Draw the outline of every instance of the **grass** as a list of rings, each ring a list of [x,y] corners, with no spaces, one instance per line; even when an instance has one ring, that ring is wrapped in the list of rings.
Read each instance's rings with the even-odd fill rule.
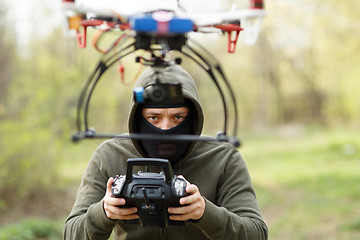
[[[292,134],[274,134],[249,138],[241,151],[248,165],[264,217],[269,227],[270,233],[270,239],[290,239],[294,240],[313,239],[328,239],[332,240],[339,239],[360,239],[360,140],[354,132],[348,132],[344,130],[319,130],[313,131],[305,130]]]
[[[244,143],[240,150],[247,164],[257,195],[261,210],[270,232],[269,240],[351,240],[360,239],[360,139],[357,131],[313,129],[296,128],[284,131],[275,130],[268,133],[250,134],[243,139]],[[11,236],[15,239],[60,239],[63,221],[55,220],[54,224],[44,219],[29,219],[25,219],[15,224],[6,226],[0,229],[0,239],[10,239],[2,236]],[[64,162],[59,171],[62,177],[65,186],[71,187],[76,191],[82,173],[92,153],[97,147],[91,142],[69,148],[71,160]],[[47,235],[43,236],[44,231]]]

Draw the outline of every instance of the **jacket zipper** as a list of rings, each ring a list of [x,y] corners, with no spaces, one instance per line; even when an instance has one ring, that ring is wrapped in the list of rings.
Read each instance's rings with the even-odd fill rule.
[[[169,239],[168,238],[167,233],[167,229],[165,228],[161,228],[160,231],[160,239],[165,240]]]

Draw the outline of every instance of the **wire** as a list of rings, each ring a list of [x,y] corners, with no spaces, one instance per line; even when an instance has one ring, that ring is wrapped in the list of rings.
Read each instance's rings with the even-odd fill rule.
[[[99,40],[103,34],[109,30],[110,29],[105,30],[99,29],[94,33],[94,35],[92,39],[92,46],[99,52],[103,54],[105,54],[107,51],[108,50],[100,49],[98,45]]]

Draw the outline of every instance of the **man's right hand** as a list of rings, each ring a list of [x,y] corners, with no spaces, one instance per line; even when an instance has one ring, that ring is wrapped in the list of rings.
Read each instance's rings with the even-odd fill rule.
[[[107,182],[107,188],[106,193],[103,199],[104,204],[103,206],[107,217],[110,219],[117,220],[115,219],[124,220],[131,220],[139,218],[139,216],[136,211],[138,211],[136,207],[126,208],[122,208],[118,207],[121,205],[125,205],[125,199],[121,198],[116,198],[112,195],[111,191],[111,187],[114,180],[111,176]]]

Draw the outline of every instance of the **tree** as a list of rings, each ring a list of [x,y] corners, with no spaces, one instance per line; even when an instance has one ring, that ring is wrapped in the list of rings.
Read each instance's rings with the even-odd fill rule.
[[[4,110],[5,106],[4,99],[5,94],[8,86],[13,76],[14,64],[14,53],[15,49],[14,42],[14,34],[9,27],[11,25],[7,18],[7,12],[6,5],[0,1],[0,30],[1,34],[0,43],[0,98],[0,120]]]

